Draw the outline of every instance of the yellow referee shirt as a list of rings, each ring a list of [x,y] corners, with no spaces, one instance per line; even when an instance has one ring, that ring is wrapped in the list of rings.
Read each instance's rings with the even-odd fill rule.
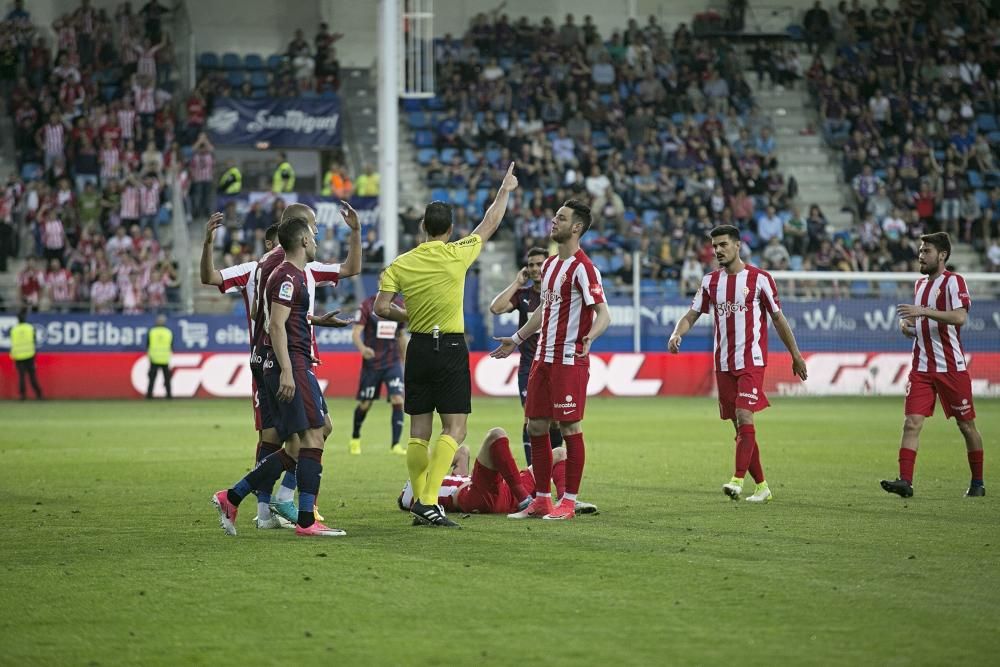
[[[478,234],[473,234],[455,242],[429,241],[421,244],[412,250],[397,257],[385,270],[379,287],[380,291],[402,294],[409,319],[408,328],[412,333],[431,333],[436,324],[443,334],[464,333],[464,287],[467,270],[479,255],[482,248],[482,239]]]

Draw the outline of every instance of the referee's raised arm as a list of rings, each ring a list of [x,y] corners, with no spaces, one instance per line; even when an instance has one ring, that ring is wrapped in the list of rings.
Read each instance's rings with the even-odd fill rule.
[[[483,243],[489,240],[496,231],[505,214],[510,193],[518,187],[518,182],[513,173],[515,163],[511,162],[498,192],[493,202],[486,212],[480,224],[471,233],[480,237]]]

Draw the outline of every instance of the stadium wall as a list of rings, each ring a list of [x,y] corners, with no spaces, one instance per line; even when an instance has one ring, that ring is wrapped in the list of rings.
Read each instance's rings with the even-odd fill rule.
[[[771,355],[765,386],[766,393],[776,396],[825,395],[904,395],[912,355],[901,353],[838,352],[805,354],[811,377],[804,384],[792,376],[790,356],[785,352]],[[713,396],[716,390],[711,352],[691,352],[678,355],[659,353],[602,353],[592,355],[588,394],[620,397],[653,396]],[[48,399],[141,399],[145,393],[149,359],[141,352],[70,352],[38,354],[37,360],[38,377]],[[250,398],[251,380],[246,353],[176,353],[172,359],[174,396],[181,398]],[[474,396],[516,397],[518,358],[496,360],[481,352],[471,354]],[[327,397],[354,397],[361,363],[358,353],[327,353],[315,371]],[[1000,397],[1000,353],[969,354],[974,394],[978,397]],[[17,398],[17,378],[13,363],[7,356],[0,358],[0,400]]]

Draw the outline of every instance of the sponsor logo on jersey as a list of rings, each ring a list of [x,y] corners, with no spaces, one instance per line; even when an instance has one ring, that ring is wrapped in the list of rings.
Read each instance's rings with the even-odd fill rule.
[[[746,304],[730,302],[725,302],[716,304],[716,309],[720,317],[721,316],[727,316],[735,314],[737,312],[745,312],[749,310],[748,306]]]
[[[294,291],[294,284],[290,281],[285,281],[280,286],[278,294],[278,298],[286,301],[291,299]]]

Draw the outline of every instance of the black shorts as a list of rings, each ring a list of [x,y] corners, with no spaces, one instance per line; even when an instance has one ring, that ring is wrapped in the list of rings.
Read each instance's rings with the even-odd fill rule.
[[[468,348],[463,334],[443,334],[436,342],[430,334],[413,333],[407,348],[404,381],[405,390],[404,411],[412,416],[436,411],[440,414],[471,414],[471,378]]]
[[[362,364],[357,400],[362,401],[376,400],[380,398],[382,384],[386,386],[387,398],[403,395],[403,373],[400,363],[381,369],[369,368],[368,364]]]
[[[533,356],[529,357],[522,356],[519,365],[517,381],[518,379],[519,398],[523,408],[526,402],[528,381],[533,360]]]

